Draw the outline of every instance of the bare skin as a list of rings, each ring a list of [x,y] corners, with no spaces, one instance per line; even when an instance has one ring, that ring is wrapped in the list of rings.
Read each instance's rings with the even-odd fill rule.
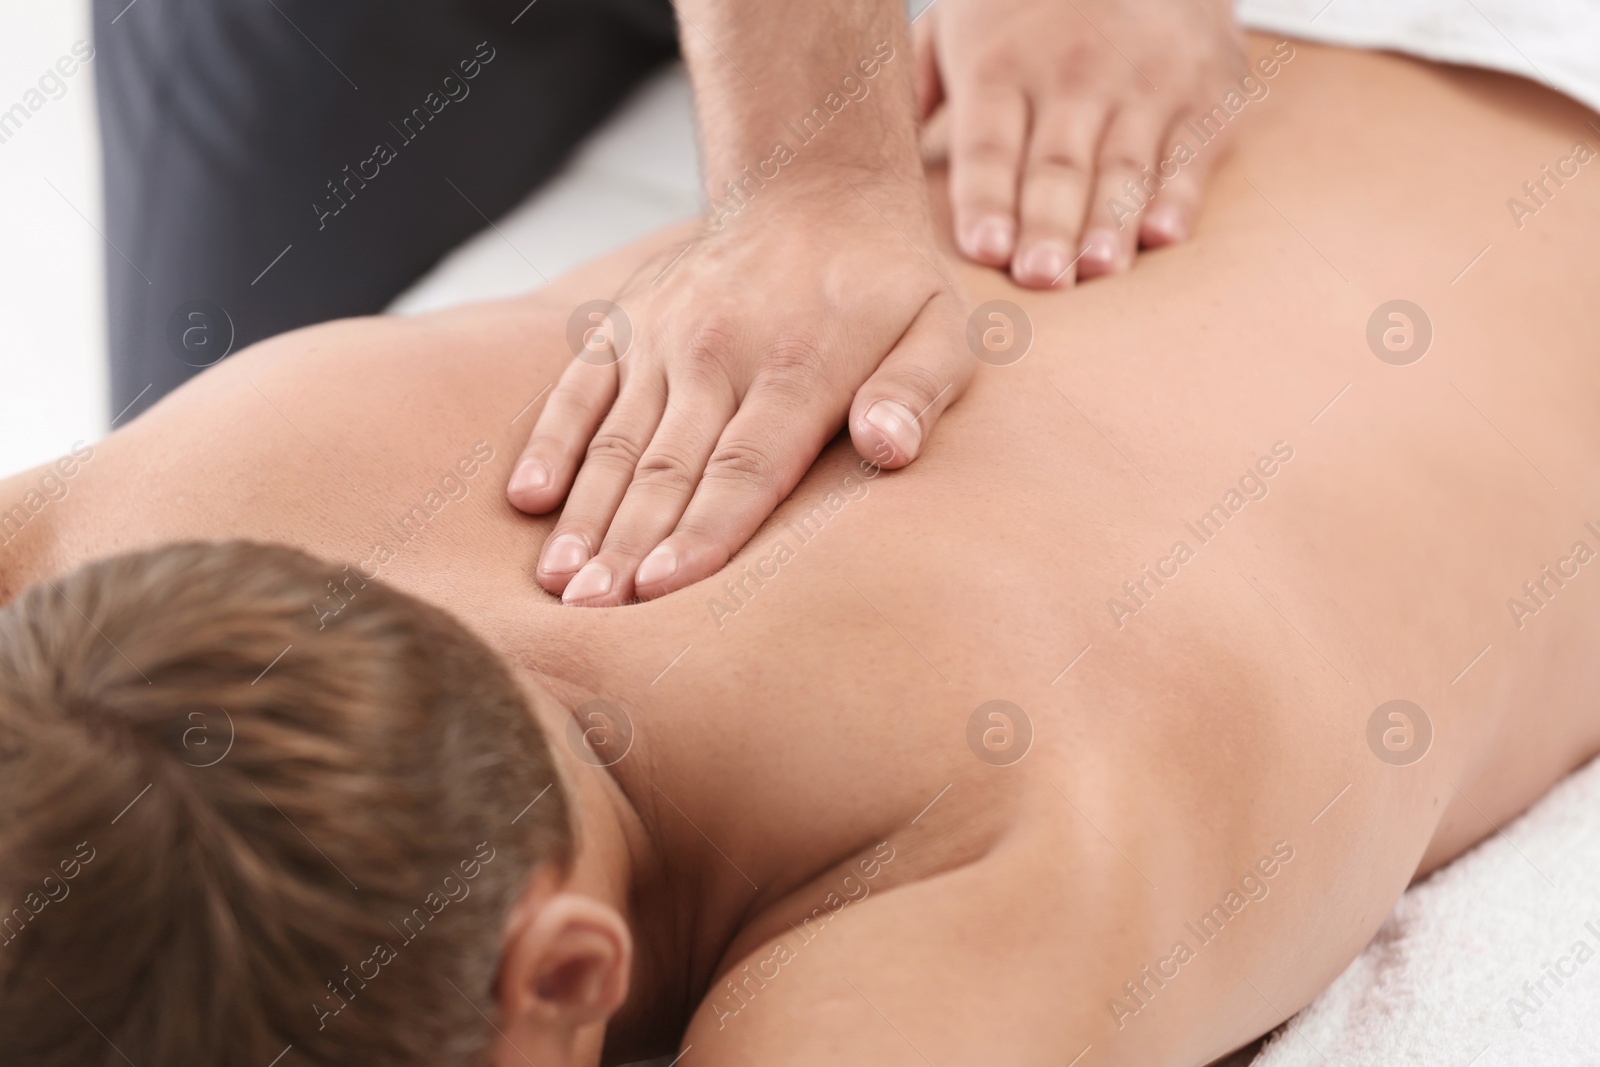
[[[603,770],[569,758],[586,825],[573,886],[622,910],[637,939],[630,995],[604,1032],[608,1062],[690,1045],[682,1065],[821,1063],[1202,1064],[1264,1032],[1317,994],[1367,942],[1408,882],[1488,835],[1600,748],[1600,581],[1585,564],[1519,626],[1506,603],[1600,528],[1600,305],[1600,172],[1586,166],[1517,229],[1505,201],[1594,133],[1578,106],[1516,79],[1296,43],[1294,57],[1240,116],[1234,154],[1218,166],[1191,242],[1141,258],[1134,270],[1078,291],[1029,293],[975,267],[963,275],[976,300],[1011,299],[1032,318],[1033,348],[1013,366],[984,366],[917,465],[842,489],[861,461],[837,441],[721,575],[641,605],[599,610],[562,607],[532,579],[545,521],[514,513],[498,491],[538,407],[522,410],[567,362],[560,336],[573,304],[677,238],[668,233],[527,298],[415,319],[337,323],[277,339],[212,370],[107,441],[0,554],[0,596],[93,557],[188,537],[284,540],[330,559],[370,560],[375,540],[396,546],[380,577],[448,608],[522,670],[553,733],[581,701],[600,696],[626,709],[635,731],[627,757]],[[1364,337],[1374,307],[1397,297],[1426,308],[1435,335],[1426,357],[1406,367],[1379,361]],[[1378,759],[1366,739],[1374,708],[1398,697],[1421,706],[1434,735],[1425,756],[1403,767]],[[1032,722],[1031,749],[1009,767],[983,762],[966,740],[975,708],[1012,700]],[[389,528],[482,440],[495,455],[410,543]],[[1281,441],[1267,497],[1247,503],[1205,542],[1187,529]],[[1269,856],[1267,887],[1207,942],[1188,930]],[[1130,615],[1107,607],[1181,539],[1195,552]],[[792,930],[853,876],[871,889],[806,942]],[[1139,1006],[1123,989],[1181,942],[1193,956]],[[833,492],[842,500],[804,543],[790,529]],[[747,566],[765,578],[736,604],[723,591]],[[0,485],[6,506],[39,480],[34,471]],[[722,981],[764,973],[736,1000]],[[759,970],[782,938],[794,958]],[[499,1062],[523,1063],[513,1028]],[[784,540],[793,558],[758,569]],[[549,336],[539,354],[511,342]]]

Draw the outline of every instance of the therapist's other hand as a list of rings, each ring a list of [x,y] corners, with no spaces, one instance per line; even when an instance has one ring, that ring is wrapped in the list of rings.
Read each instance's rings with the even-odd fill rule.
[[[605,332],[588,335],[590,351],[572,362],[552,391],[507,487],[512,505],[538,515],[567,501],[536,566],[538,583],[570,604],[609,605],[662,595],[715,573],[785,498],[845,420],[860,456],[884,468],[900,468],[920,455],[940,414],[966,387],[976,362],[963,341],[968,302],[950,265],[936,249],[925,183],[829,169],[780,174],[719,227],[708,223],[685,253],[677,245],[640,270],[615,298],[632,338],[618,359]]]
[[[915,25],[919,110],[925,119],[942,102],[948,104],[950,188],[957,242],[964,253],[978,263],[1005,268],[1024,286],[1043,288],[1128,269],[1140,243],[1150,248],[1179,242],[1189,235],[1207,174],[1221,153],[1216,144],[1202,144],[1183,125],[1221,106],[1244,69],[1243,41],[1229,0],[940,0]],[[1175,149],[1178,140],[1187,142],[1189,153]]]

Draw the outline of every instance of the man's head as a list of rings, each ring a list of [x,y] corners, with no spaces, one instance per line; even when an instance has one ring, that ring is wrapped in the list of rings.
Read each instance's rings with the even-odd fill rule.
[[[495,1053],[497,1026],[514,1032],[544,1011],[562,1022],[562,996],[601,996],[608,1013],[620,998],[615,971],[626,971],[626,935],[557,887],[575,857],[572,801],[523,691],[500,660],[447,614],[375,582],[337,587],[346,604],[329,617],[331,566],[288,548],[238,543],[181,545],[109,559],[33,588],[0,612],[0,1062],[13,1065],[117,1063],[230,1064],[293,1064],[481,1065]],[[611,983],[596,992],[594,952]]]

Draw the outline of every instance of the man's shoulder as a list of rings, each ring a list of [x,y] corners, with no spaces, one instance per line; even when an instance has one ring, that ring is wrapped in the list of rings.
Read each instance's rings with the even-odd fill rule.
[[[0,607],[10,603],[26,588],[61,569],[57,557],[59,520],[65,509],[72,507],[81,483],[80,474],[95,458],[97,447],[84,441],[75,441],[60,457],[0,481]]]

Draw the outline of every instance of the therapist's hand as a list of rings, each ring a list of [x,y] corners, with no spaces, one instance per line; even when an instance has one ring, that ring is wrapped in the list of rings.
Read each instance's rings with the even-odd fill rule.
[[[1125,270],[1141,244],[1150,247],[1180,242],[1189,235],[1207,175],[1221,154],[1221,145],[1202,140],[1184,124],[1223,106],[1245,69],[1242,37],[1229,0],[939,0],[916,24],[919,108],[925,118],[941,103],[948,104],[950,189],[957,240],[964,254],[983,264],[1009,268],[1018,284],[1040,288]]]
[[[903,467],[922,451],[942,410],[966,388],[976,361],[963,342],[968,300],[935,244],[925,182],[824,165],[780,174],[720,227],[708,223],[685,253],[677,245],[641,269],[614,298],[620,312],[589,336],[588,350],[568,367],[550,395],[508,486],[509,500],[526,513],[544,513],[567,501],[538,562],[537,581],[568,604],[607,605],[664,594],[714,573],[753,534],[845,422],[860,456],[885,468]],[[610,345],[626,332],[632,337],[620,354]]]

